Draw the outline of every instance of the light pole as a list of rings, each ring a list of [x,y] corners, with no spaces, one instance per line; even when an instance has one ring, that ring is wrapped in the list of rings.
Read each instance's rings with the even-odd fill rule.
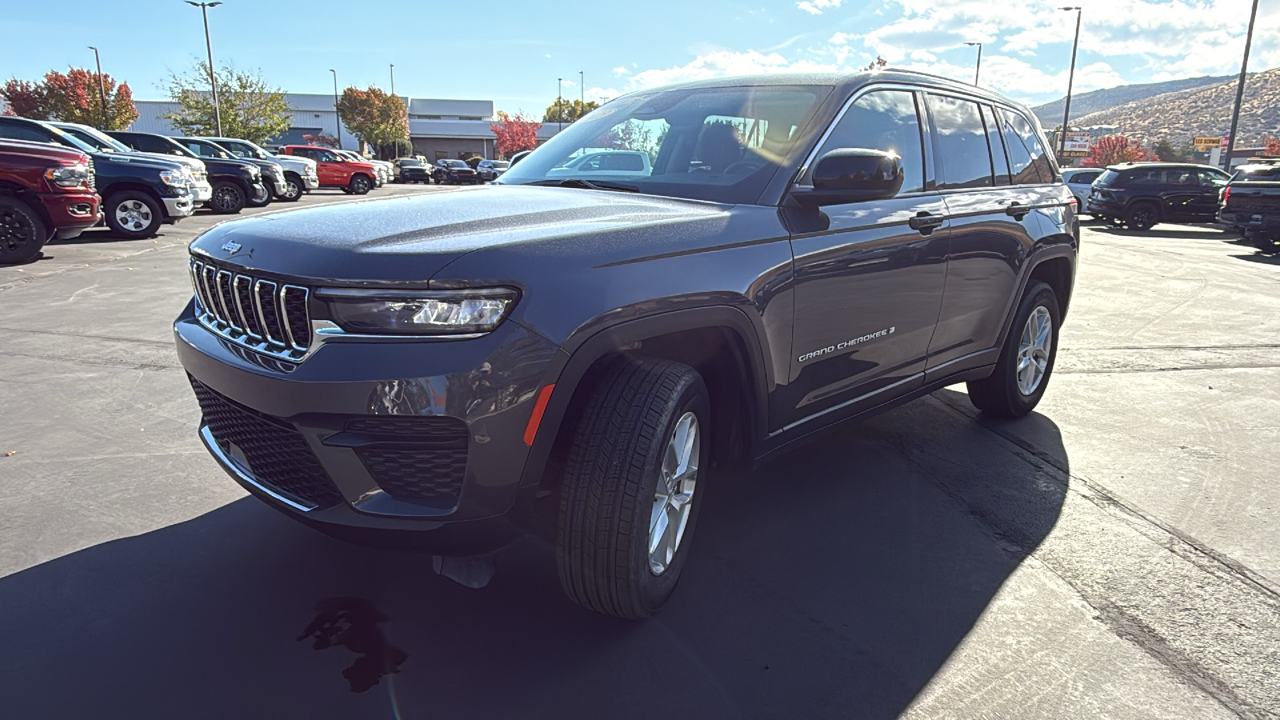
[[[330,72],[333,74],[334,90],[334,98],[336,137],[338,144],[338,149],[342,149],[341,132],[341,126],[339,106],[338,85],[336,74],[336,70],[330,68]]]
[[[580,103],[585,106],[585,91],[584,72],[580,70]],[[584,106],[583,111],[586,111]]]
[[[196,2],[192,0],[184,0],[187,4],[201,8],[203,18],[209,70],[215,117],[215,124],[218,137],[222,137],[223,133],[220,116],[220,110],[215,71],[212,57],[211,44],[207,14],[207,9],[221,5],[221,1],[209,2]]]
[[[1068,127],[1069,116],[1078,46],[1081,23],[1082,11],[1081,7],[1061,7],[1061,11],[1077,11],[1077,18],[1069,76],[1068,88],[1065,100],[1064,115],[1059,141],[1059,158],[1062,158],[1065,151],[1065,144]]]
[[[104,131],[108,129],[107,124],[107,104],[105,92],[105,87],[102,73],[98,48],[89,45],[89,49],[93,50],[95,54],[95,63],[96,63],[101,105],[101,124],[99,129]]]
[[[975,76],[974,85],[977,86],[979,82],[980,71],[983,43],[979,42],[966,42],[965,45],[970,46],[977,46],[978,50],[975,71]]]
[[[390,66],[390,81],[391,93],[393,97],[395,97],[394,82],[394,66],[393,62]]]
[[[1238,126],[1238,122],[1246,79],[1247,64],[1258,5],[1258,0],[1254,0],[1253,4],[1246,38],[1246,42],[1237,89],[1231,124],[1225,163],[1225,169],[1230,170]]]
[[[562,130],[563,120],[563,112],[562,89],[563,78],[558,78],[558,88],[557,111],[558,132]]]

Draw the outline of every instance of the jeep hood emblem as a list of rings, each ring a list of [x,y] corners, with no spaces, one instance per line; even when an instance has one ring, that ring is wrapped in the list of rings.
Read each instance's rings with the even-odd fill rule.
[[[238,252],[242,248],[241,244],[231,240],[229,240],[221,246],[221,250],[225,251],[232,255]]]

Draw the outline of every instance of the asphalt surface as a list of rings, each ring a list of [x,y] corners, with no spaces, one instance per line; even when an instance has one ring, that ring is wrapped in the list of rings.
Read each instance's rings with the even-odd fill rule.
[[[957,386],[840,432],[746,475],[709,483],[697,544],[678,593],[658,617],[636,625],[596,616],[562,600],[550,548],[530,539],[503,551],[490,587],[471,591],[433,573],[429,557],[342,544],[306,529],[248,497],[213,464],[194,435],[199,412],[174,354],[169,323],[189,298],[185,245],[220,219],[201,214],[142,242],[115,240],[98,231],[48,248],[44,260],[0,270],[0,716],[17,718],[734,717],[753,718],[1212,718],[1280,716],[1280,326],[1280,265],[1211,228],[1161,225],[1145,235],[1088,228],[1056,373],[1037,414],[1016,423],[980,418]],[[314,193],[299,204],[353,200],[338,193]],[[374,197],[441,189],[385,187]]]

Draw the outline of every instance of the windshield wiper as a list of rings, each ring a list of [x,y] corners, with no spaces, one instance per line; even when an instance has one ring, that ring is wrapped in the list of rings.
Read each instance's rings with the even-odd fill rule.
[[[552,179],[537,181],[527,184],[538,186],[553,186],[585,189],[618,191],[639,193],[641,189],[637,186],[623,183],[617,183],[608,181],[590,180],[579,178],[568,178],[564,179]]]

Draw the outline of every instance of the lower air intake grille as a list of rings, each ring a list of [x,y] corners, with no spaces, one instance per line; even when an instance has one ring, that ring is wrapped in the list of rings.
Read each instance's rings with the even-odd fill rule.
[[[383,440],[388,442],[358,449],[357,454],[374,480],[386,493],[398,499],[422,501],[435,504],[454,504],[461,493],[466,471],[469,433],[466,424],[460,419],[448,417],[370,417],[350,421],[346,429],[374,441]]]
[[[242,407],[190,377],[191,384],[201,407],[205,424],[224,453],[232,454],[232,444],[242,453],[257,481],[275,492],[321,509],[334,506],[342,502],[342,496],[332,483],[302,435],[284,421]]]

